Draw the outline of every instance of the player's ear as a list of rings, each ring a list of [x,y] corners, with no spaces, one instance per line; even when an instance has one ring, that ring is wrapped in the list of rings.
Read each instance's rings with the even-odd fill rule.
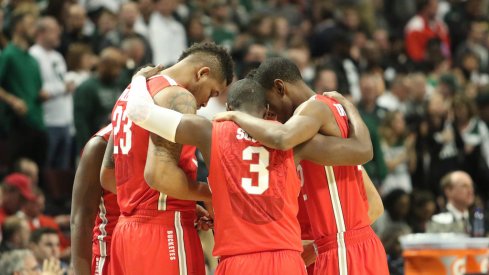
[[[285,83],[280,79],[275,79],[274,82],[274,87],[277,93],[282,97],[285,95]]]
[[[208,67],[201,67],[197,72],[196,79],[197,77],[197,81],[201,79],[201,78],[208,77],[210,73],[210,68]]]

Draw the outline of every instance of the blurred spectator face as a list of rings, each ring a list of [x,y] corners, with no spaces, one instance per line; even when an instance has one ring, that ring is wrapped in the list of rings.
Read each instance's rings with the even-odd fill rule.
[[[276,17],[273,22],[273,32],[276,38],[286,39],[288,37],[290,29],[289,26],[289,24],[286,18],[284,17]]]
[[[409,86],[410,86],[407,78],[402,76],[398,76],[394,81],[391,88],[391,92],[402,102],[407,101],[409,96],[409,91],[410,93]]]
[[[272,33],[273,23],[272,18],[268,16],[262,18],[258,26],[258,33],[261,38],[266,38],[270,37]]]
[[[394,206],[394,210],[396,214],[400,219],[404,219],[407,215],[409,211],[410,205],[410,198],[408,194],[405,194],[400,197],[399,198],[397,202]]]
[[[60,255],[60,245],[59,236],[54,233],[47,233],[42,235],[38,243],[31,243],[30,248],[38,261],[42,261],[46,259],[53,258],[59,259]]]
[[[17,25],[16,32],[17,34],[27,41],[32,44],[34,42],[36,31],[36,18],[32,15],[26,15],[21,22]]]
[[[469,38],[473,41],[479,43],[483,43],[487,34],[488,30],[488,25],[484,22],[473,22],[471,25],[470,33],[469,34]]]
[[[70,6],[68,14],[69,14],[67,21],[68,30],[71,31],[77,32],[82,30],[85,24],[86,18],[86,11],[84,7],[80,5],[76,4],[74,4]]]
[[[14,238],[18,246],[16,247],[20,248],[24,248],[28,246],[28,244],[30,236],[31,231],[28,223],[26,220],[22,220],[20,229],[19,230]]]
[[[480,70],[479,69],[479,62],[478,58],[475,53],[469,52],[468,52],[463,56],[462,61],[462,68],[468,72],[472,72]]]
[[[24,259],[24,269],[23,273],[20,274],[25,275],[33,275],[42,274],[39,269],[39,265],[35,258],[32,254],[28,254]]]
[[[292,48],[287,51],[288,58],[294,62],[298,67],[301,70],[309,66],[310,56],[309,49],[306,47],[298,47],[296,48]]]
[[[373,37],[374,41],[382,51],[389,51],[391,47],[390,44],[388,33],[386,30],[382,29],[379,29],[374,32]]]
[[[124,26],[132,28],[134,25],[139,15],[139,11],[138,6],[136,3],[132,2],[125,2],[121,7],[120,14],[119,12],[120,23]]]
[[[154,7],[153,0],[139,0],[138,2],[139,10],[143,16],[147,18],[153,11]]]
[[[45,208],[45,196],[41,193],[43,192],[37,192],[38,194],[36,199],[27,201],[22,208],[22,210],[28,217],[33,219],[38,217],[44,212]]]
[[[171,16],[177,7],[177,3],[178,4],[176,0],[160,0],[156,2],[156,4],[155,9],[159,12],[164,16]]]
[[[221,4],[223,3],[216,5],[212,11],[212,16],[215,21],[220,22],[222,23],[227,21],[229,16],[229,8],[227,4]]]
[[[98,68],[99,75],[101,79],[105,82],[112,82],[119,77],[122,70],[126,63],[125,62],[123,55],[119,49],[113,48],[106,48],[101,52],[100,56],[100,60]]]
[[[402,136],[405,134],[406,130],[406,125],[404,117],[402,113],[400,112],[396,112],[394,115],[391,126],[396,136]]]
[[[379,96],[378,85],[376,80],[374,76],[368,75],[366,75],[361,78],[360,82],[360,86],[362,98],[361,99],[362,101],[367,103],[371,103],[376,101],[378,96]]]
[[[453,203],[456,206],[466,209],[470,207],[474,202],[474,195],[473,182],[470,176],[464,172],[458,171],[453,173],[451,176],[451,184],[445,190],[445,194],[448,201]]]
[[[23,248],[22,250],[15,250],[2,254],[0,261],[0,270],[4,272],[0,274],[17,275],[41,275],[39,265],[32,252]],[[41,274],[47,274],[46,272]]]
[[[254,62],[263,62],[266,58],[267,53],[267,49],[264,45],[258,44],[253,44],[251,45],[250,45],[246,54],[244,58],[244,61],[249,63]]]
[[[434,19],[436,16],[438,9],[438,0],[429,0],[427,5],[425,6],[424,11],[427,17],[431,19]]]
[[[343,15],[342,20],[345,25],[351,30],[353,30],[357,29],[360,23],[360,19],[358,13],[355,9],[347,8],[349,9],[345,9]]]
[[[337,78],[336,73],[332,70],[327,69],[323,69],[318,72],[315,84],[315,89],[317,93],[328,91],[333,91],[337,90]]]
[[[5,185],[2,191],[3,191],[3,204],[2,206],[7,214],[15,214],[20,208],[23,201],[19,190],[15,187]]]
[[[97,27],[98,25],[98,30],[101,34],[105,34],[115,29],[117,24],[116,16],[112,13],[108,11],[104,11],[99,17]]]
[[[409,86],[410,88],[408,93],[415,102],[420,102],[424,101],[426,93],[426,77],[422,74],[416,74],[411,77],[411,78],[409,82]]]
[[[16,172],[17,172],[21,173],[27,176],[31,179],[33,185],[37,185],[38,181],[39,169],[36,163],[33,161],[29,159],[25,158],[21,158],[17,163],[16,170],[15,168]]]
[[[122,42],[122,48],[128,60],[132,60],[134,61],[136,66],[137,66],[141,65],[141,61],[143,60],[145,52],[145,46],[143,42],[138,38],[137,37],[133,38],[127,39]]]
[[[190,17],[188,24],[187,30],[187,34],[191,41],[199,42],[204,40],[205,38],[204,27],[201,21],[201,17]]]
[[[58,47],[60,43],[60,39],[61,29],[59,25],[55,19],[50,17],[46,18],[42,18],[41,21],[42,26],[38,29],[38,38],[43,47],[45,47],[48,49],[54,49]]]
[[[428,111],[430,115],[435,116],[443,116],[447,113],[447,108],[444,97],[437,93],[432,96],[428,106]]]

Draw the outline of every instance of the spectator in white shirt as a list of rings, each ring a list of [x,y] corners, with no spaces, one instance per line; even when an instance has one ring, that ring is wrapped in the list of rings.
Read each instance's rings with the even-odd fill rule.
[[[54,49],[59,46],[61,30],[56,20],[51,17],[44,17],[39,20],[37,27],[36,44],[30,48],[29,52],[38,62],[40,67],[43,84],[42,91],[40,96],[43,101],[44,119],[48,135],[48,147],[47,166],[53,168],[64,169],[68,168],[70,158],[71,142],[71,137],[69,131],[70,127],[73,123],[73,106],[72,93],[74,89],[73,83],[65,83],[66,65],[64,60],[61,54]]]
[[[155,9],[150,18],[148,26],[144,24],[143,20],[137,20],[135,27],[136,31],[146,37],[150,43],[153,51],[153,63],[167,66],[176,63],[180,55],[187,48],[186,33],[182,24],[173,18],[173,13],[177,7],[177,0],[158,0],[155,4]]]

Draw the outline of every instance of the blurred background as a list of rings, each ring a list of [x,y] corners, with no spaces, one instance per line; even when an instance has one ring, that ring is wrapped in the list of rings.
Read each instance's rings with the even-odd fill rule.
[[[464,233],[481,237],[487,234],[489,200],[489,0],[483,0],[142,0],[136,1],[102,0],[2,0],[0,12],[0,160],[1,196],[0,221],[3,225],[0,252],[29,247],[35,252],[40,239],[37,234],[51,234],[58,243],[51,253],[69,263],[69,217],[73,179],[77,160],[84,145],[93,134],[108,123],[112,107],[138,67],[150,63],[168,66],[176,62],[182,51],[194,42],[213,41],[228,48],[236,63],[236,75],[239,80],[269,56],[286,56],[296,63],[307,83],[317,92],[337,90],[355,102],[369,128],[374,148],[374,159],[364,166],[384,199],[385,213],[373,226],[387,250],[391,274],[404,274],[399,237],[409,233],[440,232]],[[215,99],[199,113],[208,117],[224,109],[225,95]],[[39,262],[49,256],[34,253]]]

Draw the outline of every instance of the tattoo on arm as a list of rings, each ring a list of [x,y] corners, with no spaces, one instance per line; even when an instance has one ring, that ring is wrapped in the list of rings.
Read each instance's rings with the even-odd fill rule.
[[[178,163],[180,158],[180,154],[182,149],[182,145],[171,142],[155,134],[151,134],[151,139],[154,145],[153,155],[158,158],[159,161],[165,162],[169,162]],[[188,91],[183,92],[181,91],[179,92],[172,93],[162,106],[179,112],[185,114],[195,114],[197,109],[195,97]]]

